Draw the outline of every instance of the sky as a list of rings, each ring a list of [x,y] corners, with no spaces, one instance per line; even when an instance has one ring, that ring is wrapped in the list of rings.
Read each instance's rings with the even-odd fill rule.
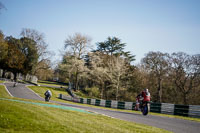
[[[95,47],[97,42],[103,42],[109,37],[118,37],[124,43],[126,43],[125,51],[129,51],[134,55],[136,59],[135,63],[139,63],[142,58],[144,58],[147,53],[151,51],[157,51],[170,53],[177,52],[184,52],[188,54],[200,54],[200,0],[0,0],[0,2],[7,8],[0,11],[0,28],[7,37],[11,35],[19,39],[22,28],[29,28],[34,29],[45,35],[45,40],[49,46],[49,50],[53,51],[56,55],[53,59],[57,61],[62,59],[61,58],[59,50],[63,50],[64,42],[68,36],[78,32],[84,35],[89,35],[92,39],[92,43]]]

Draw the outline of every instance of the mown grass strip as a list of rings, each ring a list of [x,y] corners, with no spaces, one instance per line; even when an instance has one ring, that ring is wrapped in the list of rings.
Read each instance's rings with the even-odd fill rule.
[[[82,109],[75,108],[66,106],[59,105],[47,104],[39,103],[26,101],[13,99],[1,98],[0,99],[1,100],[6,100],[11,101],[24,103],[29,104],[33,104],[41,106],[51,107],[56,108],[69,110],[81,112],[86,113],[93,114],[90,112],[86,111]]]

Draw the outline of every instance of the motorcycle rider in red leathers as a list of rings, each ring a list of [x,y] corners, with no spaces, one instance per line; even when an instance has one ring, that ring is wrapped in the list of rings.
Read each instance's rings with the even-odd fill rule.
[[[147,88],[145,88],[136,98],[136,104],[135,109],[137,112],[139,108],[142,103],[142,102],[149,101],[150,101],[150,94]]]

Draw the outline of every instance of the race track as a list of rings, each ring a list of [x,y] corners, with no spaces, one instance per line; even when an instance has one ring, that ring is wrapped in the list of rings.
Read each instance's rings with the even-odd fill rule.
[[[139,123],[148,125],[164,129],[177,133],[198,133],[200,130],[200,123],[192,121],[174,118],[163,117],[159,116],[150,115],[144,116],[141,114],[132,113],[116,111],[108,110],[107,109],[95,108],[84,106],[72,104],[65,103],[53,101],[50,102],[52,102],[60,104],[66,106],[75,107],[87,110],[94,112],[123,120]],[[9,83],[4,83],[4,84],[9,92],[10,92],[12,96],[20,98],[30,99],[39,100],[43,100],[44,102],[44,98],[42,98],[31,90],[26,87],[27,86],[23,84],[19,84],[15,87],[13,87],[13,84],[15,84],[11,82]]]

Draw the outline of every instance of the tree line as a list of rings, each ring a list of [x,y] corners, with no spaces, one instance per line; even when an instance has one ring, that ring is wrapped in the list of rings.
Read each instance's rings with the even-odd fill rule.
[[[48,46],[44,40],[44,38],[43,34],[38,32],[38,31],[31,29],[22,29],[19,39],[12,36],[5,36],[1,30],[0,33],[0,67],[3,71],[3,73],[2,77],[5,77],[5,73],[8,72],[12,72],[14,75],[14,80],[17,80],[17,74],[20,73],[24,75],[28,74],[37,75],[38,77],[39,72],[43,70],[44,71],[50,71],[51,66],[50,61],[51,52],[49,52],[47,48]]]
[[[64,53],[61,61],[55,71],[60,74],[60,79],[64,81],[69,82],[74,90],[80,90],[86,93],[90,96],[105,99],[127,101],[134,101],[136,96],[143,88],[147,88],[150,90],[152,97],[152,101],[157,102],[166,102],[180,104],[200,104],[200,99],[198,95],[200,92],[200,54],[193,55],[189,55],[183,52],[177,52],[172,54],[159,52],[148,52],[138,65],[133,65],[133,61],[135,60],[135,56],[129,51],[124,50],[126,44],[122,42],[119,38],[113,37],[108,37],[105,41],[96,43],[97,47],[96,49],[91,49],[91,37],[77,33],[72,36],[69,36],[65,41],[65,53]]]
[[[51,79],[54,77],[59,77],[59,81],[69,83],[69,86],[76,91],[80,91],[88,95],[89,97],[123,101],[135,101],[135,97],[140,93],[143,88],[148,88],[151,93],[152,101],[155,102],[163,102],[179,104],[200,104],[200,54],[190,55],[186,53],[182,52],[169,53],[155,52],[152,51],[148,52],[138,65],[132,65],[136,57],[129,51],[125,51],[126,43],[123,43],[118,37],[109,37],[104,41],[96,43],[96,48],[93,48],[91,44],[91,39],[89,36],[78,33],[67,37],[64,43],[64,51],[62,54],[62,59],[54,70],[50,67],[52,66],[50,59],[52,52],[48,51],[48,46],[44,40],[44,35],[33,29],[22,29],[19,39],[10,36],[6,36],[0,31],[0,69],[3,69],[4,74],[9,71],[14,74],[15,80],[18,73],[27,74],[32,74],[43,80]]]

